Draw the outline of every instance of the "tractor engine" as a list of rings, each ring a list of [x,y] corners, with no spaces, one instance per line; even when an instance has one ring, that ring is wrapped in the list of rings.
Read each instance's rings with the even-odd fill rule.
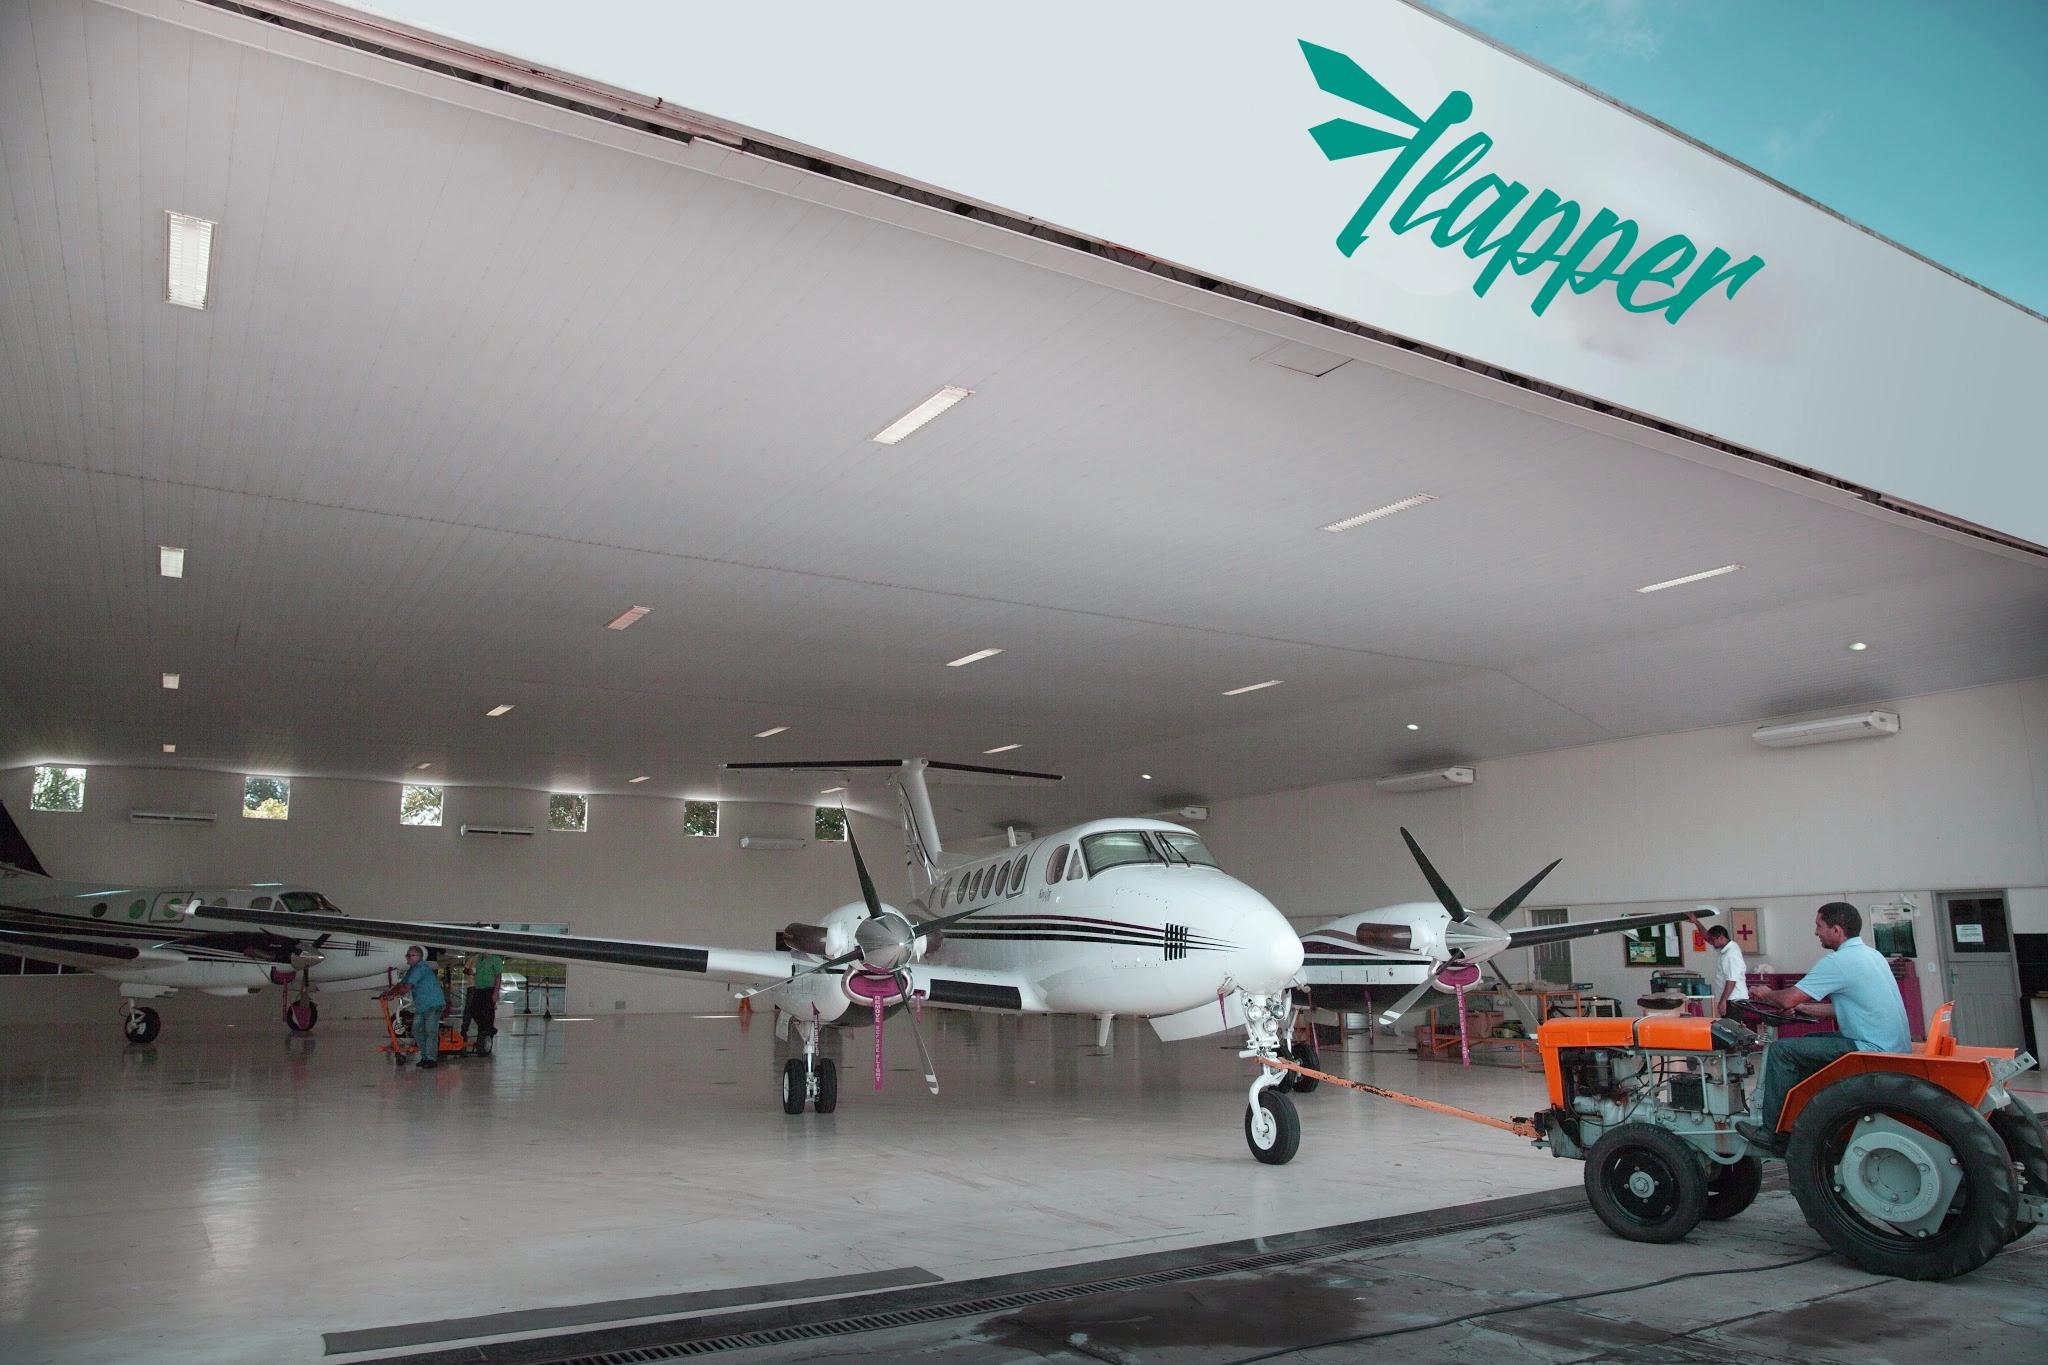
[[[1756,1035],[1732,1021],[1675,1018],[1552,1020],[1538,1034],[1552,1106],[1534,1119],[1555,1156],[1581,1158],[1605,1133],[1625,1123],[1648,1123],[1663,1127],[1705,1151],[1735,1155],[1741,1142],[1731,1131],[1732,1121],[1746,1112],[1747,1094],[1757,1071]]]

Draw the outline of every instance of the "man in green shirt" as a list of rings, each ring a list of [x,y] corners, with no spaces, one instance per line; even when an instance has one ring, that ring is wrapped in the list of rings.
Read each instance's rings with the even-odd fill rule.
[[[495,953],[485,953],[471,957],[471,982],[466,997],[462,1031],[467,1038],[472,1022],[477,1026],[477,1050],[482,1056],[490,1053],[496,1033],[495,1016],[501,975],[505,966],[503,956]]]

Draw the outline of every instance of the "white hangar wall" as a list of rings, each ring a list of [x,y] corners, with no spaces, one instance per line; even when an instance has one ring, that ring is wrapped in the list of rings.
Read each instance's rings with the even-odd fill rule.
[[[547,792],[447,786],[442,827],[410,827],[399,824],[400,783],[294,777],[288,821],[244,819],[241,775],[189,770],[92,767],[84,812],[29,812],[32,768],[0,771],[0,796],[44,866],[58,878],[153,884],[289,881],[315,886],[348,911],[416,919],[563,921],[575,932],[769,948],[777,928],[859,898],[858,884],[844,844],[814,842],[796,850],[744,850],[737,841],[745,833],[810,838],[813,808],[749,802],[723,802],[718,838],[685,836],[680,799],[592,795],[587,832],[547,831]],[[568,968],[569,1010],[577,1014],[731,1009],[729,993],[712,983],[581,964]],[[118,991],[97,976],[0,977],[0,1022],[79,1017],[112,1019]],[[885,896],[901,894],[902,838],[896,826],[855,813],[855,831]],[[266,1005],[180,993],[165,1007],[170,1020],[212,1018],[259,1023],[270,1018]],[[136,824],[128,816],[135,809],[212,810],[212,827],[174,828]],[[377,1012],[368,993],[325,995],[324,1017],[362,1017]],[[463,822],[525,825],[539,831],[528,840],[460,836]]]
[[[1565,859],[1532,899],[1531,906],[1567,906],[1572,920],[1702,904],[1758,907],[1763,950],[1750,956],[1780,970],[1803,970],[1818,958],[1811,913],[1825,900],[1847,899],[1861,907],[1910,895],[1924,922],[1937,890],[2008,890],[2015,930],[2048,932],[2048,678],[1906,699],[1899,736],[1786,750],[1766,750],[1749,739],[1749,725],[1642,738],[1482,762],[1474,787],[1399,796],[1360,781],[1217,803],[1203,831],[1224,866],[1259,888],[1302,930],[1363,907],[1432,897],[1398,836],[1409,827],[1464,901],[1490,906],[1555,857]],[[1597,938],[1572,944],[1575,977],[1628,1002],[1647,988],[1651,968],[1625,968],[1617,941]],[[1936,935],[1917,925],[1923,973],[1939,971],[1929,954]],[[1529,976],[1528,953],[1501,959],[1511,980]],[[1688,966],[1704,967],[1687,942]]]

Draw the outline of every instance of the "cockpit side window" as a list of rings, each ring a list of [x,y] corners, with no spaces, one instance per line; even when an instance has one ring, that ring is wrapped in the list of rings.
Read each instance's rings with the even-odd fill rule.
[[[1067,880],[1085,880],[1085,859],[1077,848],[1068,861]]]
[[[1050,884],[1059,882],[1064,877],[1069,851],[1069,845],[1061,844],[1054,849],[1048,860],[1045,875],[1045,881]]]
[[[283,909],[292,913],[333,915],[341,913],[337,907],[323,896],[312,892],[284,892],[278,899]]]
[[[1158,837],[1174,853],[1192,864],[1217,867],[1216,861],[1199,836],[1190,833],[1172,832],[1162,832]]]
[[[1080,843],[1090,876],[1099,875],[1109,868],[1134,863],[1160,863],[1164,859],[1141,831],[1109,831],[1084,837]]]

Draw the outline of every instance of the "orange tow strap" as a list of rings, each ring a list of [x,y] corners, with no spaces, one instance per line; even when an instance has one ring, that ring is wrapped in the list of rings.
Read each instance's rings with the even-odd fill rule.
[[[1475,1122],[1528,1138],[1534,1138],[1540,1135],[1534,1124],[1525,1119],[1503,1119],[1409,1095],[1308,1068],[1297,1063],[1276,1058],[1258,1058],[1261,1065],[1295,1072],[1304,1076],[1427,1111]]]

